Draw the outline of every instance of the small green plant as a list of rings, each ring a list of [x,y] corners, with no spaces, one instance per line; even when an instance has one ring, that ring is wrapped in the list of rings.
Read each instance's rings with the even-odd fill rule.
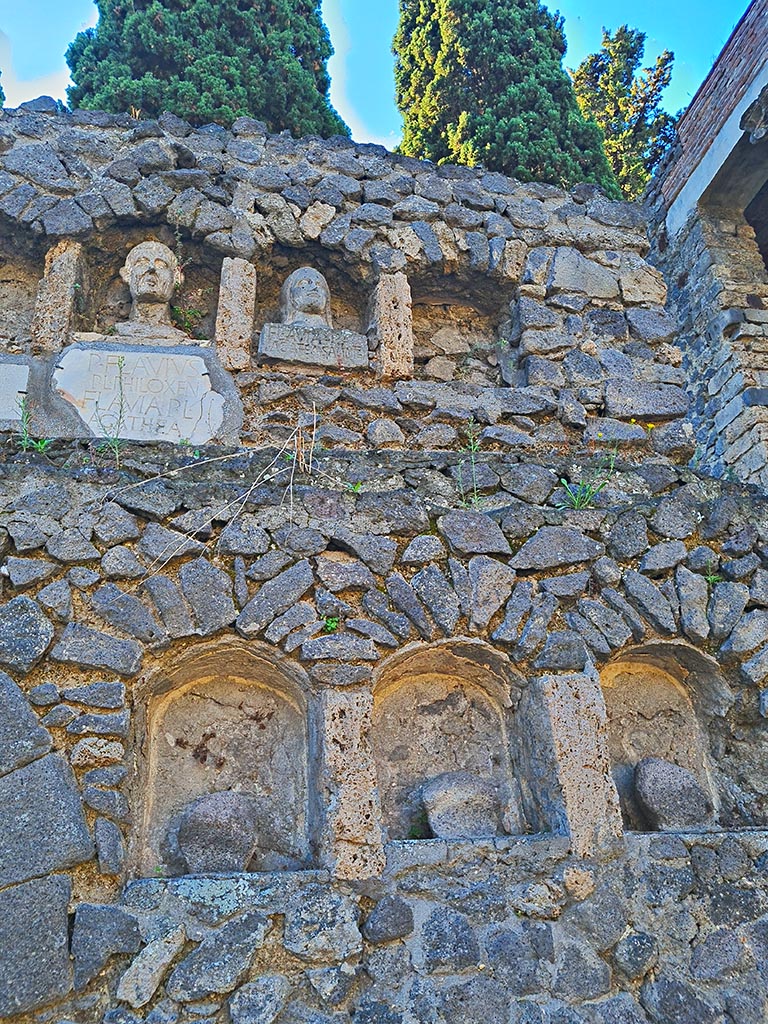
[[[352,492],[356,494],[360,492],[362,488],[362,483],[363,482],[359,481],[353,484],[351,482],[347,484],[347,489]]]
[[[426,811],[422,808],[415,813],[411,821],[407,838],[411,840],[420,840],[433,838]]]
[[[20,427],[17,441],[23,451],[33,451],[43,455],[53,443],[53,439],[48,438],[36,439],[31,436],[32,414],[26,396],[22,395],[17,402],[17,407],[19,411]]]
[[[707,574],[705,574],[704,578],[708,585],[711,587],[723,581],[723,577],[719,572],[715,571],[713,563],[710,562],[707,567]]]
[[[96,417],[104,439],[98,449],[100,451],[108,451],[113,457],[118,470],[121,464],[121,455],[124,442],[122,437],[125,415],[125,400],[124,377],[125,357],[121,354],[117,359],[117,376],[118,408],[111,425],[106,424],[100,412],[98,400],[96,404]]]
[[[181,330],[191,336],[204,317],[204,312],[193,307],[171,305],[170,309],[172,322]]]
[[[596,497],[609,483],[614,473],[618,450],[615,445],[605,456],[591,479],[587,479],[571,482],[562,477],[560,481],[564,490],[564,499],[555,506],[561,509],[583,510],[593,508]]]
[[[75,311],[79,314],[84,314],[86,304],[85,297],[82,285],[78,283],[73,284],[74,296],[74,303]]]
[[[324,624],[324,632],[329,633],[335,633],[338,629],[340,624],[340,620],[338,616],[326,616]]]
[[[464,482],[464,473],[465,459],[461,460],[457,467],[457,481],[463,505],[478,508],[481,502],[478,487],[477,462],[477,454],[480,449],[480,441],[479,426],[473,416],[469,418],[466,429],[466,443],[460,450],[468,455],[469,461],[470,477],[467,488]]]

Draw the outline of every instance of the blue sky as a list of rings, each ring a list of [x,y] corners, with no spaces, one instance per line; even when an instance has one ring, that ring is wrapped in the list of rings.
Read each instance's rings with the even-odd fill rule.
[[[574,68],[587,54],[599,49],[603,25],[612,30],[625,22],[647,33],[646,61],[650,61],[665,48],[674,50],[676,57],[674,76],[665,103],[673,112],[689,102],[747,5],[749,0],[647,0],[642,8],[612,0],[563,0],[548,5],[564,14],[568,46],[565,65]],[[400,120],[394,103],[391,46],[398,15],[398,0],[323,0],[324,15],[337,53],[330,63],[333,102],[351,128],[356,141],[378,141],[391,147],[399,140]],[[77,31],[96,22],[96,7],[89,0],[0,0],[0,71],[9,106],[44,93],[64,99],[68,73],[62,54]]]

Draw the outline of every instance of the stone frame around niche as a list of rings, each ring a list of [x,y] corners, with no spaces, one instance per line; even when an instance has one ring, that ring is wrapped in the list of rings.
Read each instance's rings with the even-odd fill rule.
[[[621,805],[625,832],[654,832],[652,828],[633,828],[632,815],[642,813],[627,804],[626,787],[615,776],[616,767],[611,739],[612,703],[607,694],[613,680],[623,673],[637,677],[646,672],[678,694],[690,709],[692,730],[690,764],[680,765],[690,772],[713,803],[713,822],[700,828],[719,831],[722,827],[719,821],[727,781],[711,755],[710,749],[716,720],[725,717],[735,700],[724,680],[720,666],[710,658],[681,641],[670,640],[666,642],[654,642],[623,650],[600,670],[600,685],[605,699],[608,718],[608,742],[612,773]],[[648,750],[643,756],[664,756],[662,752]]]
[[[429,686],[429,677],[447,677],[455,683],[452,689],[472,689],[481,694],[498,719],[505,764],[498,767],[508,772],[506,797],[513,810],[505,819],[514,828],[515,817],[519,830],[500,830],[496,840],[515,840],[536,835],[567,832],[565,812],[554,792],[558,789],[556,757],[552,736],[545,726],[541,731],[540,761],[533,773],[533,784],[528,777],[530,749],[523,739],[521,731],[526,711],[520,712],[520,696],[528,687],[528,682],[517,670],[506,655],[485,642],[468,638],[454,638],[432,644],[416,643],[406,646],[382,663],[375,674],[373,687],[372,746],[379,784],[383,824],[387,833],[387,844],[418,841],[433,842],[433,838],[391,834],[403,831],[403,821],[393,825],[389,791],[393,788],[383,770],[380,719],[382,704],[415,680],[424,688]],[[492,836],[473,836],[438,837],[449,841],[488,842]],[[549,776],[549,787],[538,770],[543,765]],[[535,717],[540,725],[546,716],[532,716],[531,728]],[[456,765],[455,769],[460,770],[468,765]]]
[[[304,761],[300,775],[304,785],[302,808],[303,827],[296,832],[303,855],[284,866],[270,864],[248,870],[248,874],[275,870],[291,872],[313,870],[318,866],[322,813],[319,790],[321,747],[319,712],[316,701],[310,699],[308,679],[301,668],[263,645],[229,637],[187,648],[166,665],[141,681],[135,694],[134,743],[136,771],[129,792],[134,823],[128,849],[129,877],[134,878],[185,874],[189,872],[168,871],[159,848],[157,827],[167,801],[158,801],[152,787],[157,780],[159,729],[169,708],[200,682],[204,687],[213,680],[230,680],[239,687],[250,686],[271,692],[288,704],[302,723]],[[204,795],[205,791],[190,796]]]

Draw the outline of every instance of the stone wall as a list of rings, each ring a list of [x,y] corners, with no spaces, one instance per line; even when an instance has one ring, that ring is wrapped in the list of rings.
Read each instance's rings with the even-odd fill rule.
[[[0,394],[7,412],[0,485],[0,1016],[17,1024],[308,1024],[509,1021],[515,1024],[758,1023],[766,1018],[768,796],[765,775],[768,656],[768,506],[761,492],[687,468],[695,444],[662,276],[649,266],[642,212],[581,187],[568,194],[473,171],[419,164],[367,146],[266,136],[254,121],[196,131],[167,116],[157,124],[84,112],[61,116],[40,105],[2,115],[2,236],[9,299],[0,314]],[[139,441],[89,427],[68,392],[58,375],[84,352],[102,368],[95,395],[176,390],[199,359],[225,413],[206,441],[153,439],[151,406],[138,409]],[[261,326],[282,327],[280,287],[303,265],[321,269],[330,287],[333,325],[295,336],[332,347],[340,335],[366,338],[368,368],[260,358]],[[167,244],[186,268],[175,326],[137,334],[120,270],[131,247],[151,237]]]

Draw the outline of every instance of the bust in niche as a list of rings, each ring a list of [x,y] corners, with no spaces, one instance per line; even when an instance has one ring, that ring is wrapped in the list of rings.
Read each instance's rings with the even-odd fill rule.
[[[115,325],[115,334],[134,343],[187,344],[193,343],[188,336],[174,327],[171,320],[170,304],[175,290],[181,282],[182,277],[176,256],[168,246],[157,241],[149,240],[138,244],[130,250],[120,271],[120,277],[128,285],[131,296],[131,310],[128,321]]]
[[[281,324],[267,323],[262,330],[258,350],[263,359],[270,361],[291,362],[342,369],[354,369],[367,368],[369,364],[367,338],[351,331],[334,329],[332,320],[330,289],[324,276],[314,268],[306,266],[295,270],[283,284],[280,295]]]

